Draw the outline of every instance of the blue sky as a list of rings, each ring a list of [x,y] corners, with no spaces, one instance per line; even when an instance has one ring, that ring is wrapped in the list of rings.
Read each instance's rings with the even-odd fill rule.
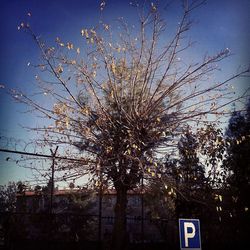
[[[35,0],[4,0],[1,2],[0,29],[1,44],[0,49],[0,84],[10,88],[18,88],[28,92],[33,90],[35,72],[31,67],[27,67],[27,62],[36,62],[39,56],[39,52],[31,38],[22,32],[18,31],[17,28],[21,21],[29,21],[35,31],[48,41],[53,41],[58,36],[67,41],[79,41],[80,37],[80,30],[84,27],[89,27],[98,21],[99,13],[99,7],[100,1],[90,0],[57,0],[51,1],[45,0],[41,1]],[[228,47],[235,55],[224,61],[222,75],[228,75],[239,66],[249,64],[250,0],[208,0],[207,4],[196,10],[192,16],[195,22],[193,27],[189,34],[192,39],[197,42],[194,57],[200,57],[207,52],[213,54],[220,50]],[[0,89],[0,135],[22,139],[25,139],[33,135],[28,134],[20,125],[34,125],[40,122],[30,115],[21,113],[23,107],[13,102],[6,94],[4,89]],[[133,10],[129,5],[129,1],[107,0],[104,15],[106,19],[112,22],[115,18],[122,16],[130,21],[131,23],[136,21],[136,15]],[[5,159],[7,155],[0,152],[0,184],[5,183],[9,180],[25,179],[30,175],[27,170],[19,169],[13,164],[6,163]],[[181,1],[174,0],[167,11],[162,10],[162,14],[166,19],[170,27],[177,23],[180,9],[178,6]],[[238,92],[243,91],[247,85],[246,79],[237,83],[235,87]],[[32,13],[31,19],[26,13]]]

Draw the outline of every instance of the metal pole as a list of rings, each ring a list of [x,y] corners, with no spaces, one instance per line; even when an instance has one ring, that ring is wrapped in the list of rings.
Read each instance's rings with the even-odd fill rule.
[[[52,170],[51,177],[51,187],[50,202],[50,214],[54,213],[53,212],[53,204],[54,188],[54,177],[55,167],[54,169],[55,161],[55,156],[57,152],[58,148],[58,146],[57,146],[54,152],[50,149],[52,157],[52,161],[51,172]]]
[[[144,249],[144,199],[143,195],[144,187],[144,175],[142,175],[141,190],[141,237],[142,245],[142,249]]]
[[[99,190],[99,213],[98,230],[98,235],[99,249],[102,249],[101,243],[102,237],[102,198],[103,192],[102,188],[103,190],[102,181],[102,175],[101,166],[100,164],[99,175],[99,179],[100,183]]]

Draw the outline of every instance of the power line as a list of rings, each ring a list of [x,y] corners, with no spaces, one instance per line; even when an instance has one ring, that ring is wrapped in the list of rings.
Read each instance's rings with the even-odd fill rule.
[[[17,154],[33,156],[47,158],[52,158],[62,160],[74,161],[79,162],[83,162],[87,163],[91,161],[90,160],[86,160],[88,161],[81,159],[71,158],[64,156],[60,156],[44,154],[38,153],[34,153],[22,151],[13,150],[5,149],[0,148],[0,152],[10,153]]]

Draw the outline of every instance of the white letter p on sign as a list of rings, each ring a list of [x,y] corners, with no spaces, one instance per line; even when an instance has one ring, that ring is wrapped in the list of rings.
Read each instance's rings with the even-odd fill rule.
[[[195,234],[195,227],[193,223],[191,222],[184,222],[184,233],[185,243],[185,247],[188,247],[189,246],[188,241],[190,238],[194,238]],[[191,228],[191,233],[190,230],[187,229],[190,228]]]

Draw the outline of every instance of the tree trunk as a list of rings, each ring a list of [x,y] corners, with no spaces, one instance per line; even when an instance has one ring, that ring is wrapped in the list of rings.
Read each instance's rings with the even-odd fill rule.
[[[126,222],[126,217],[127,197],[127,189],[123,187],[118,187],[117,189],[116,187],[117,197],[115,209],[115,218],[113,230],[112,241],[111,249],[114,250],[122,250],[126,249]]]

